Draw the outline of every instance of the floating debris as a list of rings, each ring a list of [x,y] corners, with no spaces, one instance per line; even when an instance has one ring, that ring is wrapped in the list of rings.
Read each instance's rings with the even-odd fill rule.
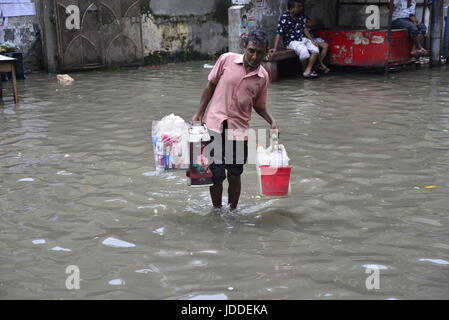
[[[113,285],[123,285],[126,283],[121,279],[114,279],[108,282],[110,283],[108,284]]]
[[[57,80],[58,80],[60,84],[72,84],[75,80],[73,78],[66,74],[58,74],[57,76]]]
[[[57,251],[63,251],[68,252],[72,251],[71,249],[59,247],[60,246],[56,246],[48,250]]]
[[[427,262],[431,262],[437,264],[445,265],[449,265],[449,262],[445,260],[441,259],[419,259],[419,261]]]
[[[135,244],[124,241],[111,237],[110,237],[106,239],[101,243],[107,246],[116,247],[120,247],[124,248],[135,247]]]

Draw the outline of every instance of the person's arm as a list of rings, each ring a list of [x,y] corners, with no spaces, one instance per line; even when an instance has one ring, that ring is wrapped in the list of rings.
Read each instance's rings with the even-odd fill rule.
[[[215,85],[209,81],[206,87],[203,91],[201,98],[200,103],[198,110],[192,119],[192,122],[201,121],[203,120],[204,114],[215,91],[216,85]]]
[[[304,30],[304,34],[306,37],[307,38],[316,46],[318,46],[318,44],[315,40],[310,33],[310,29],[309,28],[305,28]]]
[[[420,23],[416,17],[415,15],[410,15],[409,18],[414,24],[419,25]]]
[[[254,107],[254,109],[256,112],[258,114],[267,121],[270,125],[271,129],[278,129],[278,126],[275,120],[271,114],[264,108],[260,108]]]
[[[282,39],[282,35],[278,34],[276,34],[274,42],[274,46],[270,51],[270,53],[274,53],[278,50],[279,46],[280,43]]]
[[[275,120],[272,116],[268,111],[266,105],[267,98],[268,92],[268,79],[264,84],[255,101],[253,107],[257,114],[259,114],[262,118],[266,120],[272,129],[278,129],[278,126]]]
[[[284,16],[283,14],[279,20],[279,21],[274,42],[274,46],[272,50],[271,48],[269,51],[269,53],[275,53],[278,49],[281,41],[285,32],[285,21]]]

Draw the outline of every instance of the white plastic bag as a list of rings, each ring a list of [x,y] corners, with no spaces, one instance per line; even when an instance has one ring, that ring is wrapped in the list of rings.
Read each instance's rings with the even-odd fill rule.
[[[175,169],[188,169],[188,148],[187,135],[188,125],[181,117],[171,114],[164,117],[159,121],[153,121],[152,128],[152,137],[155,161],[156,171],[159,171]]]

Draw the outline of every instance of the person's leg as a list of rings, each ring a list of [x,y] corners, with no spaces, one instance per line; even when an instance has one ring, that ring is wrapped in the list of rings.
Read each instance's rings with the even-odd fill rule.
[[[215,142],[214,147],[211,151],[212,162],[210,166],[213,176],[213,181],[214,185],[209,187],[212,203],[214,208],[221,208],[222,205],[223,182],[226,178],[225,163],[225,140],[227,125],[227,121],[224,121],[222,125],[224,131],[220,134],[209,130],[211,137],[211,143]]]
[[[319,59],[319,48],[312,43],[311,40],[307,39],[305,41],[304,39],[305,46],[310,57],[308,63],[308,64],[304,73],[307,74],[311,74],[313,70],[313,67],[315,64]]]
[[[419,48],[421,55],[428,55],[428,51],[424,48],[425,36],[427,32],[427,27],[423,24],[419,24],[417,27],[418,31],[417,40]]]
[[[241,175],[243,172],[244,165],[247,161],[248,155],[248,141],[233,141],[232,143],[234,152],[233,159],[233,164],[226,164],[227,173],[227,177],[229,185],[228,192],[228,203],[231,209],[231,210],[235,210],[238,204],[241,192]]]
[[[303,41],[293,41],[288,45],[288,49],[294,50],[296,54],[297,54],[299,58],[301,63],[302,69],[301,71],[303,75],[310,75],[312,72],[312,68],[308,65],[310,65],[310,54],[305,44],[303,39]]]
[[[309,75],[307,74],[312,74],[313,70],[313,67],[318,59],[318,54],[316,53],[311,53],[308,62],[306,69],[304,73],[304,74]]]
[[[228,192],[228,203],[231,209],[232,210],[236,209],[238,204],[241,192],[241,177],[239,176],[235,176],[228,172],[227,177],[229,185]]]
[[[419,51],[422,47],[420,43],[421,38],[420,40],[417,36],[419,34],[417,25],[413,23],[410,19],[406,18],[400,18],[402,19],[397,19],[392,23],[392,27],[395,28],[403,29],[407,29],[410,37],[413,41],[413,45],[412,48],[411,53],[414,57],[420,54],[420,51]]]
[[[324,64],[324,60],[327,55],[329,46],[328,45],[326,42],[322,42],[318,44],[320,49],[321,49],[320,53],[320,57],[319,60],[321,68],[328,70],[327,66]]]
[[[223,183],[219,183],[217,184],[213,184],[215,185],[209,187],[210,189],[210,193],[212,201],[213,207],[216,208],[221,208],[222,206],[222,199],[223,187]]]

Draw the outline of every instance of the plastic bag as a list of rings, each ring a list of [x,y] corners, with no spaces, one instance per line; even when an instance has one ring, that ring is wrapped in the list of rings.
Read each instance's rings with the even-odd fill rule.
[[[188,125],[181,117],[171,114],[164,117],[159,121],[153,121],[152,126],[152,137],[156,171],[161,171],[179,169],[187,169],[189,165],[189,158],[187,136]]]

